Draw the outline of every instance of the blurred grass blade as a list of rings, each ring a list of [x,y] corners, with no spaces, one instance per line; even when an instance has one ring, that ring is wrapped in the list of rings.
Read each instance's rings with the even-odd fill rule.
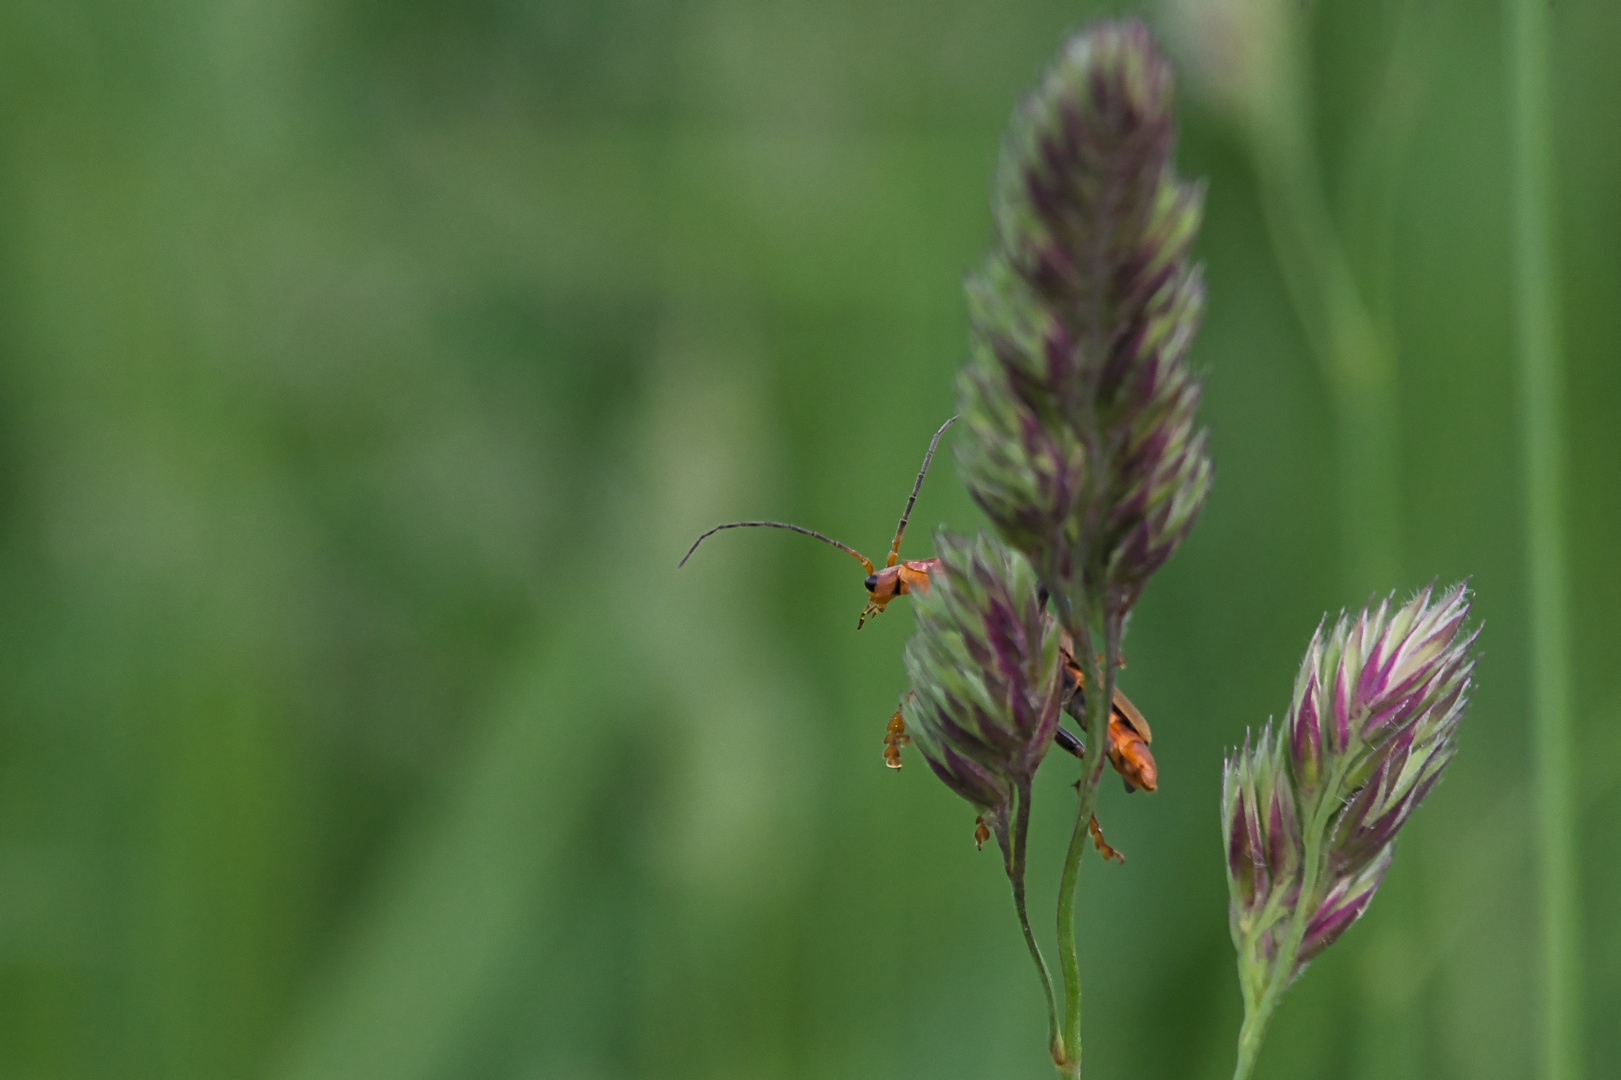
[[[1505,16],[1510,68],[1514,281],[1526,497],[1532,715],[1543,954],[1543,1055],[1540,1074],[1547,1080],[1569,1080],[1581,1074],[1576,844],[1564,523],[1562,381],[1558,315],[1558,286],[1553,254],[1552,149],[1550,145],[1547,6],[1540,0],[1507,0]]]
[[[354,921],[361,929],[328,985],[309,1002],[305,1025],[271,1076],[284,1080],[334,1080],[361,1077],[419,1080],[464,1076],[466,1050],[480,1032],[480,1020],[521,972],[510,970],[533,951],[519,948],[547,918],[546,868],[555,863],[557,851],[578,828],[598,776],[590,766],[616,732],[612,692],[575,673],[598,665],[602,636],[577,625],[520,671],[458,775],[453,772],[443,804],[402,852],[372,909]]]

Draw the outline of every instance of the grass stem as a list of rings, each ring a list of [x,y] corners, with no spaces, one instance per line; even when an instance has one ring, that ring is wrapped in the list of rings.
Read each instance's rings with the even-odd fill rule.
[[[1091,651],[1086,619],[1076,619],[1071,605],[1060,602],[1060,615],[1077,646],[1074,658],[1083,671],[1087,690],[1086,699],[1085,746],[1088,755],[1077,787],[1078,795],[1076,817],[1065,859],[1058,900],[1057,930],[1065,993],[1062,1045],[1055,1047],[1054,1059],[1061,1075],[1078,1080],[1081,1070],[1081,990],[1075,932],[1075,912],[1079,865],[1090,842],[1089,827],[1096,804],[1096,797],[1107,755],[1107,726],[1113,691],[1113,661],[1119,653],[1119,621],[1104,620],[1105,651],[1102,661]]]
[[[1016,793],[1017,802],[1009,850],[1005,853],[1007,872],[1011,883],[1016,911],[1028,949],[1038,972],[1045,996],[1049,1029],[1049,1045],[1056,1058],[1061,1042],[1054,992],[1049,971],[1034,935],[1028,917],[1025,888],[1026,846],[1029,828],[1032,787],[1028,781],[1019,786]]]

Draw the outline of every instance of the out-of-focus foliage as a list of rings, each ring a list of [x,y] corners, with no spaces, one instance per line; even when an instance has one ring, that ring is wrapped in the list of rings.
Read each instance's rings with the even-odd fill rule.
[[[853,561],[784,533],[724,534],[677,576],[673,564],[699,529],[725,518],[776,515],[881,550],[967,345],[960,281],[989,243],[988,182],[1005,116],[1063,37],[1097,9],[1067,4],[519,0],[20,2],[0,6],[0,1071],[9,1077],[535,1078],[1041,1075],[1042,1011],[994,855],[973,852],[971,814],[913,758],[897,776],[879,756],[912,617],[904,601],[856,636],[862,593]],[[1476,707],[1449,778],[1413,820],[1379,898],[1280,1009],[1260,1076],[1521,1078],[1531,1070],[1534,923],[1524,779],[1526,680],[1510,325],[1502,43],[1494,4],[1321,1],[1311,11],[1317,153],[1362,285],[1388,319],[1401,379],[1402,589],[1470,574],[1485,628]],[[1216,818],[1222,748],[1288,703],[1295,664],[1322,610],[1356,605],[1339,564],[1330,407],[1275,270],[1249,170],[1228,129],[1193,104],[1183,112],[1180,171],[1207,178],[1207,323],[1195,347],[1218,476],[1201,523],[1136,609],[1122,684],[1153,721],[1161,791],[1126,799],[1112,788],[1098,813],[1126,866],[1086,865],[1081,904],[1106,910],[1119,935],[1087,958],[1087,1069],[1099,1076],[1225,1077],[1239,1018]],[[1556,6],[1555,105],[1566,308],[1590,1075],[1621,1070],[1621,838],[1621,685],[1617,684],[1621,341],[1621,8],[1602,0]],[[925,555],[931,525],[981,525],[943,453],[913,521],[911,555]],[[1036,852],[1065,835],[1067,775],[1038,782],[1031,895],[1053,893]]]

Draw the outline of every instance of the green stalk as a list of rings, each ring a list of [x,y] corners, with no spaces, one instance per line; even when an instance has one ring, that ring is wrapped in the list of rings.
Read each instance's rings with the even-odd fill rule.
[[[1061,1047],[1054,992],[1048,968],[1033,934],[1028,918],[1025,892],[1026,842],[1028,834],[1032,791],[1030,783],[1026,782],[1016,790],[1017,803],[1011,840],[1006,856],[1006,868],[1011,883],[1016,910],[1025,939],[1043,987],[1047,1008],[1049,1027],[1049,1046],[1056,1059]]]
[[[1063,1076],[1075,1079],[1081,1076],[1081,991],[1075,933],[1075,911],[1079,864],[1090,842],[1089,825],[1094,812],[1097,791],[1107,757],[1107,724],[1112,697],[1114,660],[1119,655],[1119,626],[1111,620],[1104,626],[1105,662],[1100,665],[1092,652],[1084,624],[1076,621],[1071,606],[1062,602],[1060,615],[1076,646],[1076,660],[1084,673],[1087,687],[1084,741],[1088,757],[1079,783],[1076,817],[1065,858],[1058,901],[1057,930],[1065,993],[1062,1047],[1055,1047],[1054,1060]]]
[[[1574,1080],[1581,1072],[1579,923],[1576,853],[1566,566],[1563,527],[1563,458],[1562,379],[1552,232],[1552,154],[1549,135],[1548,30],[1544,0],[1506,0],[1505,23],[1509,41],[1515,303],[1526,497],[1532,712],[1530,739],[1534,748],[1543,962],[1542,1077],[1546,1080]]]
[[[1083,774],[1079,789],[1076,824],[1069,842],[1060,885],[1057,918],[1057,931],[1063,974],[1065,1001],[1061,1045],[1055,1048],[1054,1060],[1062,1076],[1079,1078],[1081,1065],[1080,1020],[1081,1012],[1081,990],[1075,934],[1075,907],[1079,865],[1088,842],[1088,826],[1096,791]],[[1091,706],[1089,698],[1086,745],[1090,749],[1094,744],[1091,738]]]

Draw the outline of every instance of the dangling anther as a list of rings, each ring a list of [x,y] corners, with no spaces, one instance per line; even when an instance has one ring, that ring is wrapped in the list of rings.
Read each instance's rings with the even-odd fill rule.
[[[984,842],[990,838],[991,833],[988,827],[984,822],[982,817],[976,819],[976,827],[974,833],[974,838],[976,845],[976,850],[982,849]]]
[[[1123,855],[1107,843],[1095,816],[1089,821],[1089,831],[1098,852],[1106,861],[1112,860],[1122,864],[1126,861]]]
[[[898,707],[887,723],[884,741],[884,762],[890,769],[902,769],[901,748],[911,742],[910,736],[906,733],[901,709]]]

